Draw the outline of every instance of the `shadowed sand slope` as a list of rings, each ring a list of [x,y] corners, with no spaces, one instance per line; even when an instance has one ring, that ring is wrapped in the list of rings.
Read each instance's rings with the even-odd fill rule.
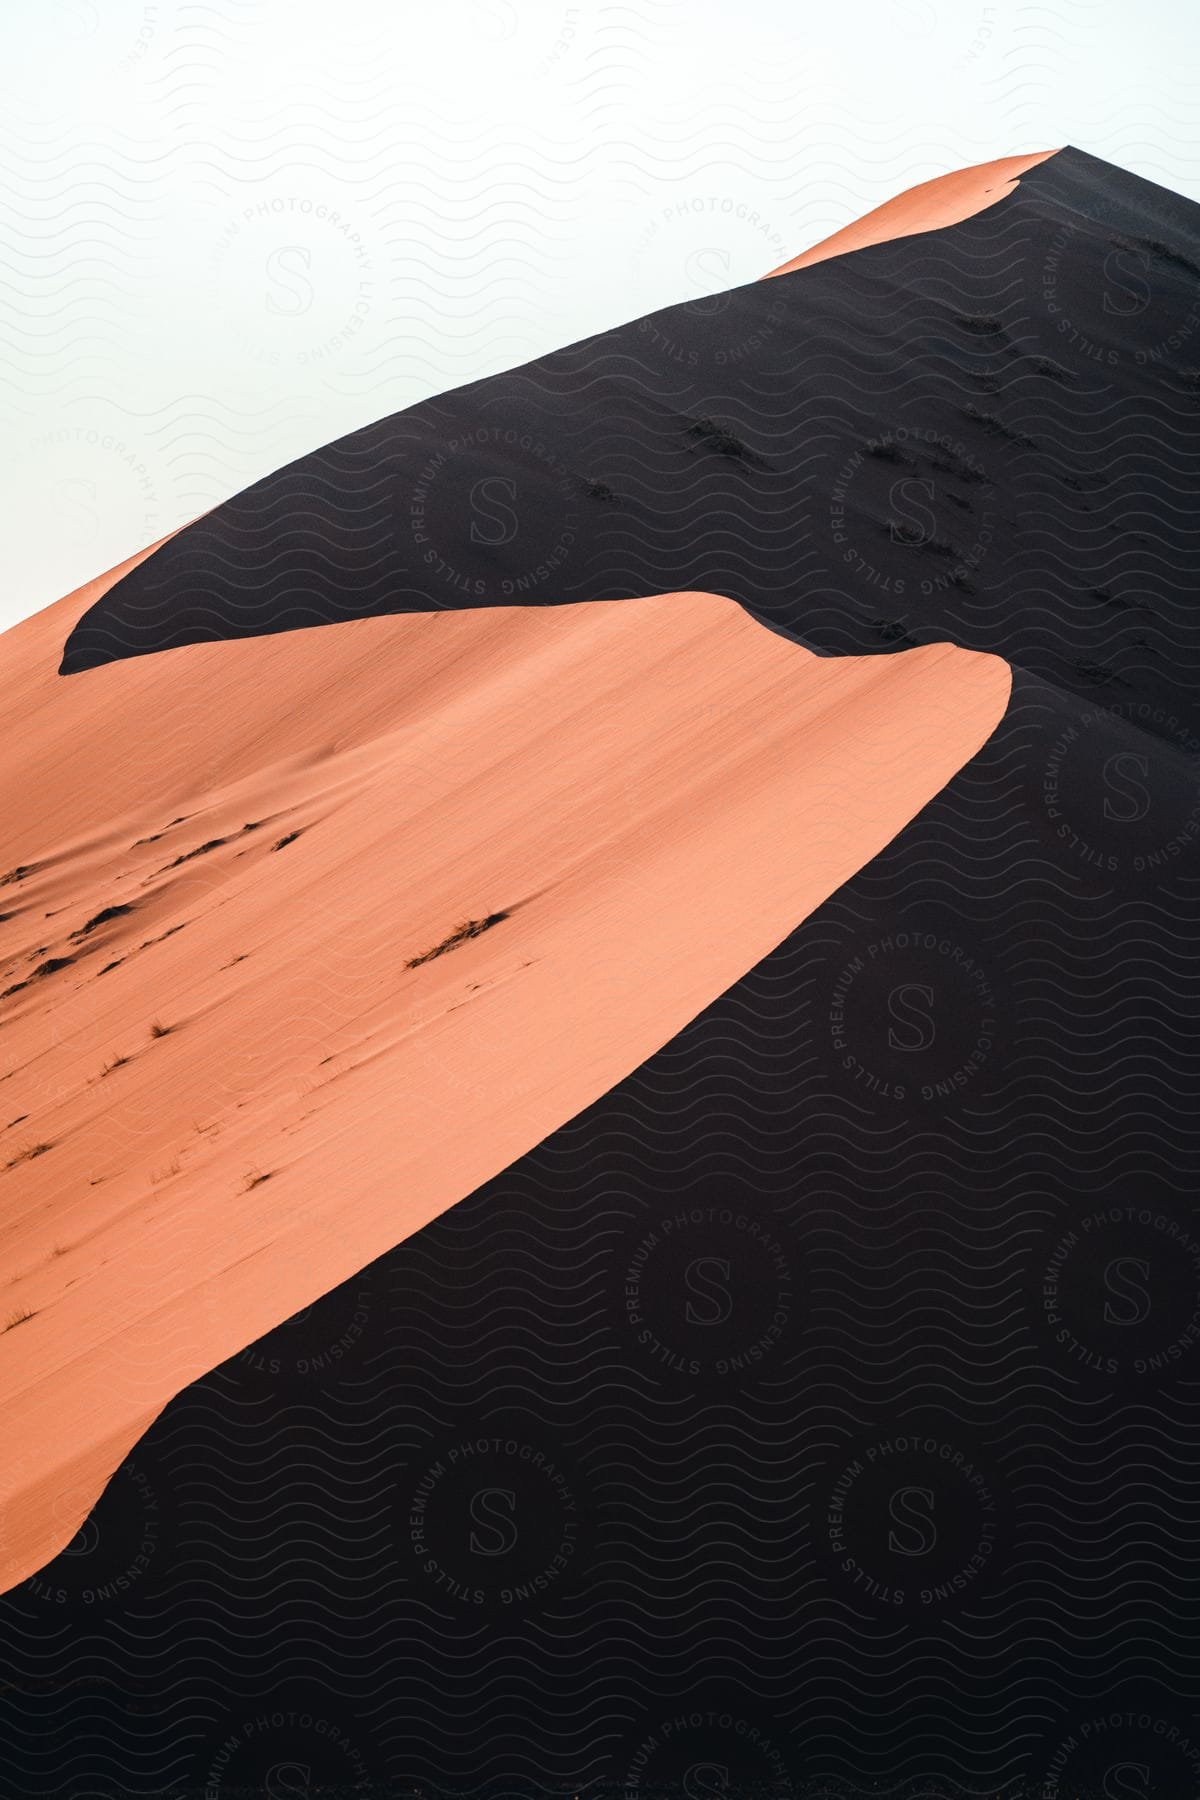
[[[189,526],[86,611],[65,641],[64,672],[216,637],[244,637],[385,613],[608,599],[681,589],[721,592],[819,651],[853,655],[945,639],[999,655],[1059,689],[1085,695],[1099,688],[1189,717],[1200,630],[1193,599],[1200,559],[1190,500],[1200,442],[1195,403],[1200,208],[1073,148],[1030,166],[1001,198],[953,224],[871,245],[697,303],[670,308],[375,422],[271,475]]]
[[[504,1167],[617,1082],[772,949],[805,915],[888,841],[982,743],[1005,710],[1010,674],[1001,661],[938,644],[885,659],[823,659],[764,630],[731,601],[685,592],[628,603],[385,618],[119,663],[66,683],[53,672],[67,601],[4,640],[10,752],[5,770],[0,1035],[5,1333],[0,1338],[0,1388],[10,1448],[3,1471],[5,1585],[34,1570],[69,1537],[132,1442],[178,1388],[322,1293]]]
[[[748,961],[770,861],[785,886],[822,840],[794,822],[810,777],[770,758],[771,832],[743,852],[707,779],[703,684],[690,736],[663,705],[696,786],[619,864],[641,911],[571,889],[568,800],[545,789],[554,762],[589,817],[616,816],[585,778],[575,734],[617,719],[621,828],[636,831],[641,780],[679,792],[613,702],[558,715],[580,665],[532,634],[512,664],[489,616],[447,621],[468,688],[439,685],[426,659],[443,621],[367,617],[513,601],[557,603],[716,588],[820,651],[853,656],[950,637],[1017,663],[1006,714],[977,755],[882,849],[667,1042],[603,1095],[396,1248],[187,1387],[143,1437],[80,1535],[0,1608],[0,1704],[11,1784],[22,1791],[207,1792],[241,1723],[283,1703],[343,1723],[381,1787],[492,1796],[648,1792],[700,1761],[730,1768],[729,1793],[1092,1792],[1123,1758],[1147,1793],[1191,1793],[1200,1664],[1194,1549],[1200,1125],[1200,847],[1197,208],[1069,149],[971,217],[652,317],[365,429],[215,510],[111,591],[81,596],[3,650],[26,690],[87,603],[68,668],[164,648],[161,686],[65,681],[88,760],[64,749],[53,792],[112,782],[109,723],[135,718],[144,787],[17,836],[9,855],[32,869],[0,891],[12,971],[0,1055],[48,1017],[10,1111],[8,1182],[28,1319],[0,1341],[23,1355],[54,1322],[47,1267],[88,1292],[66,1230],[45,1249],[32,1230],[85,1190],[62,1183],[79,1095],[113,1098],[88,1176],[131,1182],[86,1282],[113,1281],[112,1367],[84,1434],[101,1480],[112,1389],[147,1411],[168,1386],[147,1345],[123,1347],[125,1242],[162,1252],[152,1221],[193,1180],[186,1230],[214,1214],[232,1277],[197,1275],[167,1375],[185,1379],[214,1295],[231,1294],[261,1205],[295,1207],[314,1272],[280,1291],[281,1310],[344,1267],[346,1230],[401,1236],[420,1191],[427,1083],[457,1070],[458,1132],[533,1113],[619,1007],[629,969],[675,1004],[678,946],[641,935],[660,916],[692,932],[692,972],[717,955],[668,886],[688,830],[721,844],[704,896]],[[519,1542],[481,1572],[468,1538],[478,1481],[511,1482],[507,1445],[439,1489],[430,1568],[409,1514],[437,1462],[509,1429],[568,1479],[582,1548],[546,1587],[513,1604],[561,1540],[558,1496],[519,1482]],[[510,799],[481,749],[488,654],[543,710],[505,723],[509,765],[545,818],[519,869],[480,852],[428,883],[423,835],[452,818],[465,846],[485,794],[504,835]],[[171,646],[276,631],[315,643],[331,684],[391,682],[393,712],[360,724],[284,676],[289,722],[223,684],[249,645]],[[170,724],[186,668],[214,671],[191,768],[171,767]],[[543,959],[562,1031],[495,1033]],[[645,1761],[652,1735],[693,1707],[743,1725],[671,1740],[673,1762]],[[928,1496],[939,1525],[920,1554],[891,1509],[899,1481]],[[696,1257],[730,1262],[722,1320],[691,1306]],[[85,1041],[58,1004],[103,1001],[138,979]],[[117,1085],[154,1076],[210,1093],[178,1126],[184,1098]],[[345,669],[353,635],[304,628],[351,618],[382,651]],[[332,832],[372,844],[351,873],[325,867]],[[261,1766],[310,1754],[289,1723],[263,1742]],[[79,1396],[55,1445],[33,1419],[47,1471],[94,1396]],[[471,746],[450,799],[448,705]],[[43,1529],[60,1543],[84,1503],[62,1458],[67,1513]],[[257,958],[273,1022],[239,1012]],[[111,911],[149,874],[155,918]],[[327,893],[355,929],[321,936],[314,911]],[[755,753],[720,722],[720,743],[748,782]],[[640,601],[642,651],[659,654],[658,600]],[[56,1507],[26,1469],[18,1518]],[[780,732],[784,715],[767,697],[736,722]],[[785,642],[761,647],[762,669],[809,664]],[[12,782],[22,807],[45,770],[32,755]],[[154,1555],[133,1567],[149,1507],[158,1504]],[[651,671],[620,665],[633,704]]]
[[[1059,153],[1053,149],[1024,155],[1001,158],[950,173],[908,189],[834,234],[769,272],[767,278],[787,274],[833,257],[901,237],[924,233],[957,223],[990,207],[1010,195],[1023,173]]]

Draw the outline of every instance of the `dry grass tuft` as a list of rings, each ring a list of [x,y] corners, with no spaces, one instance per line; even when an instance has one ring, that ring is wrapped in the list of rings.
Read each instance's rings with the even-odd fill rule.
[[[21,1148],[5,1165],[6,1169],[11,1169],[20,1164],[34,1159],[48,1152],[53,1147],[50,1142],[39,1141]]]
[[[113,919],[130,914],[134,910],[131,904],[114,904],[106,907],[90,918],[76,931],[71,934],[73,939],[79,940],[90,934],[97,928]]]
[[[415,969],[453,950],[463,943],[482,934],[510,916],[506,910],[487,915],[483,920],[468,920],[459,924],[449,936],[429,950],[406,962],[405,969]]]

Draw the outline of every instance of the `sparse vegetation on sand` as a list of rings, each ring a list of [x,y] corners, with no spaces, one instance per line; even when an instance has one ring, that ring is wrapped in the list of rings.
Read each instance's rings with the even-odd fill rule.
[[[52,957],[47,959],[32,970],[29,979],[43,979],[70,965],[75,961],[74,957]]]
[[[151,1023],[149,1027],[149,1034],[152,1039],[161,1039],[170,1033],[172,1027],[156,1018]]]
[[[1004,334],[1005,329],[1002,321],[994,316],[984,315],[957,315],[954,321],[959,327],[973,335],[988,336]]]
[[[178,856],[170,864],[166,865],[166,869],[172,869],[180,866],[194,859],[207,854],[229,841],[224,837],[218,837],[207,841],[193,849]]]
[[[1005,440],[1022,448],[1034,450],[1038,448],[1037,441],[1029,435],[1011,427],[994,414],[985,412],[971,404],[962,409],[963,415],[979,425],[991,436]]]
[[[48,1152],[53,1147],[50,1142],[40,1141],[21,1148],[5,1165],[6,1169],[11,1169],[23,1163],[34,1159]]]
[[[478,936],[509,917],[507,910],[487,915],[484,919],[464,921],[446,938],[434,947],[407,961],[405,965],[406,969],[414,969],[448,953],[470,939]]]
[[[769,464],[746,444],[739,436],[711,416],[705,415],[687,424],[686,435],[697,440],[707,448],[738,462],[759,468],[768,468]]]
[[[169,822],[167,826],[158,832],[134,841],[133,848],[146,844],[158,841],[165,833],[176,825],[184,822],[191,815],[182,815]]]
[[[15,1328],[35,1316],[33,1310],[22,1308],[10,1315],[9,1319],[3,1329],[5,1333]]]
[[[867,444],[865,454],[873,459],[887,463],[899,465],[910,464],[913,459],[894,443],[887,440],[876,440]]]
[[[1156,237],[1145,236],[1140,239],[1141,244],[1153,256],[1193,277],[1200,275],[1200,264],[1175,247]],[[1123,247],[1127,247],[1127,241],[1123,241]],[[1114,242],[1122,242],[1114,237]]]
[[[130,914],[133,910],[132,904],[115,904],[103,908],[76,931],[71,934],[74,939],[80,939],[88,935],[94,930],[113,919]]]

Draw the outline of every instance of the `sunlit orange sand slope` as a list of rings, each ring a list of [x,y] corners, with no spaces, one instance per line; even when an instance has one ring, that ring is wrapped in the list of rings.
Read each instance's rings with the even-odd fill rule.
[[[768,276],[782,275],[867,246],[938,229],[963,221],[997,203],[1014,189],[1021,175],[1058,153],[1056,149],[997,159],[946,174],[906,190],[816,245],[768,272]]]
[[[879,658],[821,659],[762,628],[729,600],[694,592],[616,603],[385,617],[124,661],[67,680],[54,674],[62,637],[95,585],[0,640],[6,707],[0,873],[0,1236],[3,1246],[0,1353],[4,1586],[33,1572],[72,1535],[127,1448],[177,1390],[349,1275],[506,1166],[624,1077],[755,963],[901,827],[986,739],[1007,705],[1009,670],[1001,660],[938,644]]]

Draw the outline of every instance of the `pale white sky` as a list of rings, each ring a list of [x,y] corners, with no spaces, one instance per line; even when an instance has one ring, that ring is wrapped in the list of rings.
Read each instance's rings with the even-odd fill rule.
[[[10,624],[293,456],[375,417],[653,308],[747,281],[906,186],[971,161],[1070,142],[1200,199],[1193,81],[1200,62],[1200,8],[1186,0],[1062,0],[1006,5],[969,0],[640,0],[574,5],[542,0],[0,0],[0,554],[0,624]]]

